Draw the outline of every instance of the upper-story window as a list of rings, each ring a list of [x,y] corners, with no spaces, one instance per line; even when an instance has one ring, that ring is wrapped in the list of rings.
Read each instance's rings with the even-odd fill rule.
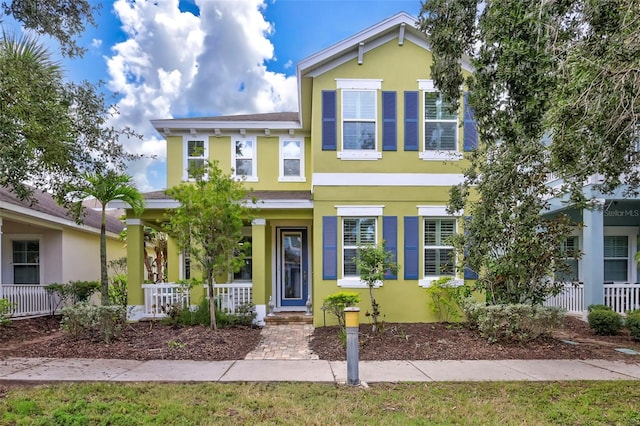
[[[204,173],[207,146],[204,139],[187,139],[185,145],[185,180],[190,179],[194,179],[196,175]]]
[[[357,160],[381,158],[381,154],[378,150],[378,139],[377,135],[378,121],[378,92],[381,88],[382,80],[371,80],[337,79],[337,85],[341,92],[341,112],[342,150],[338,152],[338,158]]]
[[[279,181],[302,182],[306,181],[304,173],[304,142],[302,139],[282,138],[280,140],[280,167]]]
[[[258,181],[257,172],[256,147],[255,140],[244,138],[234,138],[232,144],[232,166],[234,169],[234,176],[244,178],[248,181]]]
[[[446,159],[459,156],[458,139],[459,121],[458,112],[450,112],[450,103],[444,101],[441,94],[434,88],[432,80],[420,80],[419,86],[423,93],[423,132],[423,143],[420,158],[427,159]]]

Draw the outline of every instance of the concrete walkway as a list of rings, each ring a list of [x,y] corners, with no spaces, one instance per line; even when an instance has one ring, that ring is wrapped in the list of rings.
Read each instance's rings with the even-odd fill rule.
[[[179,361],[154,360],[145,361],[102,359],[7,358],[0,361],[0,381],[51,382],[223,382],[298,382],[345,383],[347,376],[346,361],[298,360]],[[588,360],[505,360],[493,361],[480,360],[472,361],[363,361],[358,366],[360,380],[365,383],[390,382],[475,381],[558,381],[581,380],[640,380],[640,363],[626,363],[622,361]]]
[[[309,342],[313,333],[314,327],[310,324],[288,324],[286,325],[267,325],[262,328],[261,333],[261,340],[257,347],[244,358],[247,360],[315,360],[319,359],[318,355],[313,354],[309,347]]]

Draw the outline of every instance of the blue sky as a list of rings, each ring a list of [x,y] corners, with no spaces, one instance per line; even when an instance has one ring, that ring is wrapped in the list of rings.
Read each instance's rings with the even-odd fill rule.
[[[129,170],[141,191],[163,189],[166,185],[166,157],[165,142],[149,123],[150,119],[282,111],[298,111],[295,63],[402,10],[417,17],[420,7],[418,0],[170,0],[116,0],[104,3],[97,20],[97,28],[88,28],[79,42],[89,50],[81,60],[63,60],[68,78],[74,80],[104,81],[109,92],[119,93],[115,100],[121,115],[112,123],[117,126],[130,126],[144,136],[143,140],[122,141],[130,151],[158,156],[155,160],[144,160],[132,165]]]

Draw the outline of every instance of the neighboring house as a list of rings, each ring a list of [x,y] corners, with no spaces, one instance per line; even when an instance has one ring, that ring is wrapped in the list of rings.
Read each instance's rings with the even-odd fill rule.
[[[459,113],[450,114],[430,79],[432,56],[424,35],[415,28],[416,18],[401,12],[301,61],[297,66],[300,111],[249,115],[152,120],[153,125],[167,140],[167,187],[189,180],[189,164],[217,159],[221,168],[245,179],[259,201],[257,218],[245,228],[246,240],[251,242],[252,254],[241,271],[230,275],[227,283],[217,283],[221,289],[249,289],[260,320],[272,311],[312,311],[315,325],[324,323],[323,298],[342,289],[360,292],[363,322],[368,304],[367,290],[351,260],[363,245],[383,243],[396,255],[401,268],[397,276],[389,276],[375,292],[385,321],[409,322],[435,320],[424,288],[439,277],[450,276],[461,283],[466,276],[456,269],[446,237],[461,230],[461,217],[446,213],[450,187],[462,181],[462,170],[469,165],[464,153],[477,147],[475,123],[462,98]],[[127,218],[130,318],[140,318],[161,312],[147,293],[160,287],[143,288],[143,226],[157,227],[165,211],[178,205],[162,192],[146,194],[146,210],[141,218]],[[168,281],[174,282],[191,275],[188,259],[176,250],[175,242],[169,241]],[[197,304],[204,290],[193,289],[190,303]],[[223,306],[237,302],[238,298],[223,292]],[[466,73],[472,71],[470,64],[461,64]]]
[[[25,316],[50,312],[49,300],[42,286],[53,283],[64,283],[76,280],[99,280],[100,274],[99,240],[100,236],[100,211],[87,209],[82,226],[76,223],[66,209],[62,207],[47,193],[38,191],[34,193],[35,203],[20,200],[6,188],[0,188],[0,298],[8,298],[17,304],[15,316]],[[123,242],[119,240],[119,233],[124,227],[123,223],[114,216],[107,216],[107,244],[108,260],[124,256],[126,252]]]

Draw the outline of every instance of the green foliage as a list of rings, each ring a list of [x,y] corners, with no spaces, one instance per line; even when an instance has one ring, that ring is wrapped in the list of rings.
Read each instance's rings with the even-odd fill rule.
[[[6,325],[11,322],[10,318],[15,308],[15,303],[10,302],[8,299],[0,299],[0,326]]]
[[[103,173],[83,173],[82,182],[69,187],[69,192],[67,196],[77,200],[82,200],[88,197],[95,198],[101,205],[100,261],[101,305],[108,305],[110,301],[109,290],[106,239],[106,207],[109,202],[118,200],[128,204],[136,216],[140,215],[144,209],[144,201],[142,196],[135,187],[131,176],[112,170],[108,170]],[[76,203],[77,209],[82,209],[81,201]]]
[[[533,340],[541,335],[548,334],[554,329],[562,325],[564,317],[564,313],[561,309],[553,307],[544,307],[539,305],[517,304],[487,305],[467,299],[461,305],[468,319],[470,327],[478,329],[481,335],[493,343],[498,342],[525,342]]]
[[[627,313],[626,321],[625,324],[629,331],[631,337],[635,340],[640,341],[640,310],[636,310]]]
[[[221,327],[246,326],[252,326],[257,314],[254,304],[246,304],[236,307],[236,313],[223,312],[218,303],[215,311],[216,319],[216,324]],[[207,326],[211,324],[209,300],[207,298],[203,298],[198,306],[193,310],[185,308],[176,311],[176,314],[173,320],[169,321],[169,324],[190,326],[191,325],[203,325]]]
[[[439,321],[446,322],[459,321],[461,316],[460,300],[464,297],[469,295],[471,290],[465,286],[455,285],[452,277],[442,277],[431,282],[430,286],[426,288],[426,292],[429,298],[429,307],[436,315]]]
[[[84,303],[88,302],[91,296],[100,289],[100,283],[97,281],[82,281],[71,281],[63,284],[53,283],[45,286],[45,290],[48,292],[57,294],[62,304],[69,304]]]
[[[127,278],[127,274],[119,274],[110,278],[109,295],[110,304],[122,306],[126,308],[128,295]]]
[[[590,327],[597,335],[614,335],[619,332],[623,325],[622,316],[615,311],[603,309],[595,309],[588,313],[587,318]]]
[[[75,339],[82,337],[98,338],[107,343],[110,343],[112,339],[119,337],[126,322],[126,310],[124,307],[115,305],[99,306],[95,306],[82,302],[62,309],[62,314],[61,329],[68,333]]]
[[[588,306],[587,310],[590,312],[597,310],[605,310],[612,311],[612,309],[610,306],[602,304],[592,304]]]
[[[399,269],[399,265],[395,261],[394,253],[386,250],[384,243],[379,246],[367,246],[359,248],[359,256],[353,260],[357,267],[360,274],[360,279],[366,283],[369,289],[369,293],[372,310],[370,314],[373,322],[372,327],[373,334],[378,331],[379,316],[381,315],[379,307],[374,296],[374,290],[375,286],[382,282],[386,273],[396,274]]]
[[[361,301],[358,293],[345,291],[341,291],[327,296],[323,301],[322,309],[335,316],[341,329],[344,329],[345,325],[345,315],[344,308],[354,306]]]
[[[198,263],[202,268],[205,280],[209,287],[209,293],[213,294],[214,276],[226,274],[239,269],[243,265],[244,257],[240,244],[244,223],[251,221],[256,211],[249,206],[256,201],[250,199],[242,181],[238,181],[220,169],[217,162],[207,162],[202,170],[190,170],[190,174],[195,176],[195,182],[187,182],[166,190],[167,195],[180,203],[179,207],[167,212],[164,231],[175,238],[180,249],[189,251],[192,260]],[[216,329],[215,312],[211,317],[211,327]],[[210,309],[215,310],[215,304],[211,304]]]

